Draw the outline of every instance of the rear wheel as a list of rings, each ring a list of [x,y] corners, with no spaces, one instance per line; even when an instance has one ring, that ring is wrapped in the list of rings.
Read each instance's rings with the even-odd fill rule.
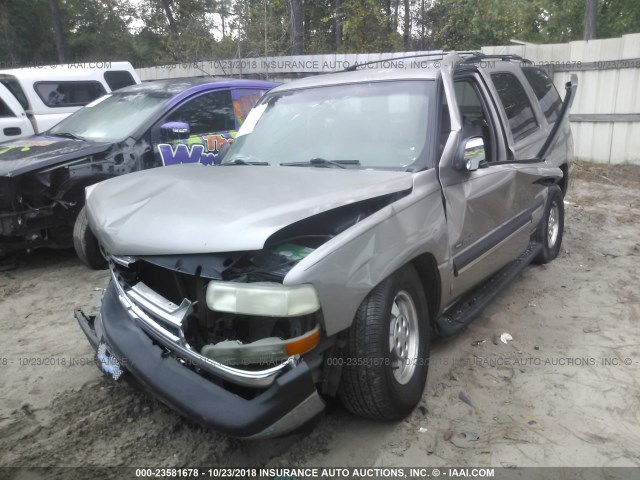
[[[99,270],[107,268],[107,263],[100,250],[99,244],[96,238],[93,234],[88,224],[85,207],[83,207],[78,214],[74,227],[73,236],[73,242],[75,251],[82,262],[91,269]]]
[[[430,328],[426,298],[418,274],[412,266],[406,266],[396,272],[382,282],[368,295],[359,308],[349,332],[344,358],[344,367],[339,396],[346,408],[357,415],[375,419],[396,420],[403,418],[413,410],[421,399],[428,371]]]
[[[559,186],[554,185],[549,188],[549,193],[545,212],[536,232],[536,239],[543,247],[541,251],[534,260],[535,263],[541,264],[545,264],[551,261],[557,257],[559,253],[563,237],[564,221],[564,204],[562,191]]]

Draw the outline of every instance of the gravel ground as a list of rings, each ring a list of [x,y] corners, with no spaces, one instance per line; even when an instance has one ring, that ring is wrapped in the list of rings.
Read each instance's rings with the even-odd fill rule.
[[[18,269],[0,272],[0,467],[61,466],[270,466],[274,467],[315,466],[640,466],[640,278],[640,167],[602,167],[576,164],[572,186],[566,200],[565,240],[559,259],[546,266],[531,266],[462,333],[433,345],[430,373],[421,404],[404,422],[381,423],[355,418],[333,403],[318,423],[301,435],[266,441],[242,441],[230,439],[185,420],[171,410],[125,383],[113,383],[101,375],[92,363],[92,351],[71,314],[78,306],[95,311],[108,274],[86,270],[69,251],[40,251],[18,258]],[[507,345],[493,337],[507,332],[514,338]],[[15,478],[40,478],[24,471]]]

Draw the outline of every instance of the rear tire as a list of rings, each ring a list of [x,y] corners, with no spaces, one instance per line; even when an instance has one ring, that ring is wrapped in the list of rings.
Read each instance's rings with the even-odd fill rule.
[[[73,234],[73,240],[74,248],[78,256],[83,263],[90,268],[96,270],[107,269],[107,263],[100,250],[99,244],[96,238],[93,234],[88,224],[85,207],[80,210],[75,222]]]
[[[549,188],[549,193],[544,214],[536,232],[536,241],[541,244],[543,248],[533,261],[538,264],[545,264],[555,259],[559,254],[563,237],[564,221],[564,204],[562,191],[558,185],[554,185]]]
[[[407,416],[421,400],[427,376],[429,355],[430,331],[427,302],[418,274],[412,266],[405,266],[384,280],[367,296],[358,309],[352,326],[349,330],[343,361],[343,372],[338,395],[345,407],[354,414],[369,418],[387,420],[398,420]]]

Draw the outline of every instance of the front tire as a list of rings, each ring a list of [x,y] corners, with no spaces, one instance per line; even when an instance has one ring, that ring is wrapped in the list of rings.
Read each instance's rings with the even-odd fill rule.
[[[367,296],[358,309],[352,326],[349,330],[343,361],[344,367],[338,395],[345,407],[354,414],[369,418],[387,420],[398,420],[407,416],[420,402],[426,381],[429,356],[430,330],[427,302],[419,276],[412,266],[405,266],[384,280]]]
[[[543,248],[533,261],[538,264],[546,264],[553,260],[558,256],[563,238],[564,222],[564,204],[562,191],[558,185],[554,185],[549,188],[549,193],[544,215],[541,220],[536,233],[536,241],[541,244]]]
[[[74,224],[73,239],[74,248],[78,256],[83,263],[90,268],[96,270],[107,269],[107,263],[100,250],[99,244],[96,238],[93,234],[88,224],[85,207],[83,207],[79,213]]]

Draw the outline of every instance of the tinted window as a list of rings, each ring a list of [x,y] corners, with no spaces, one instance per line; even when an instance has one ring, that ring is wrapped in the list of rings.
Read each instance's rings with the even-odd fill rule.
[[[20,85],[18,81],[13,77],[5,76],[7,77],[0,77],[0,81],[16,98],[24,110],[29,110],[29,104],[25,94]]]
[[[83,106],[104,95],[106,92],[102,84],[96,81],[88,81],[84,82],[39,82],[34,85],[34,89],[45,105],[56,108],[57,107]]]
[[[538,126],[531,104],[522,85],[514,75],[507,73],[494,73],[491,76],[506,113],[512,133],[514,141],[518,141],[534,131]]]
[[[555,123],[556,119],[558,118],[562,103],[559,95],[552,81],[544,71],[539,69],[527,67],[522,69],[524,74],[532,88],[538,100],[546,118],[549,123]]]
[[[190,124],[191,135],[198,135],[223,131],[235,130],[235,124],[230,92],[227,91],[223,92],[214,92],[201,95],[183,105],[173,112],[169,114],[165,121],[174,121],[186,123]]]
[[[136,84],[134,79],[130,72],[126,71],[108,71],[104,73],[104,78],[107,84],[112,91],[117,90],[124,87]]]
[[[5,103],[1,98],[0,101],[0,118],[10,117],[14,117],[15,116],[13,112],[11,110]]]
[[[463,123],[470,123],[479,118],[484,118],[484,114],[481,101],[477,92],[473,85],[470,81],[457,81],[454,85],[454,89]]]
[[[469,80],[455,81],[454,89],[462,121],[463,137],[465,140],[473,137],[482,137],[485,147],[486,160],[491,160],[493,153],[491,133],[488,118],[490,118],[487,114],[486,116],[480,94],[474,81]],[[443,149],[442,139],[446,142],[446,138],[442,137],[441,143]]]

